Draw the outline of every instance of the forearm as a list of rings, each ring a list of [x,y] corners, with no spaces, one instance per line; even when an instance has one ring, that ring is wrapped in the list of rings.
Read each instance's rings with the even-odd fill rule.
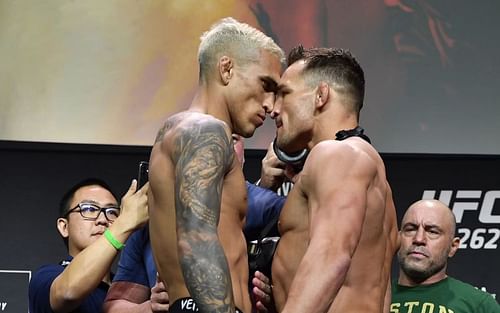
[[[180,236],[179,249],[180,262],[185,282],[191,296],[195,301],[201,312],[232,312],[234,307],[231,278],[229,268],[221,245],[216,232],[192,235],[184,236]]]
[[[92,291],[96,289],[100,282],[105,279],[118,252],[107,240],[102,234],[97,240],[75,256],[71,262],[59,276],[54,281],[51,287],[50,294],[50,302],[53,309],[58,312],[68,312],[77,307]],[[115,238],[121,242],[125,242],[130,234],[129,230],[118,225],[112,225],[109,229]]]
[[[298,312],[319,313],[327,312],[329,307],[333,301],[345,278],[350,264],[350,259],[347,255],[346,257],[338,256],[333,259],[329,253],[306,253],[294,278],[282,313]]]

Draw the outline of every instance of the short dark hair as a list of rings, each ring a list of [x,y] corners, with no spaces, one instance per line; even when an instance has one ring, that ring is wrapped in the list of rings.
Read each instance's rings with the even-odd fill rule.
[[[70,204],[73,199],[75,193],[80,189],[87,186],[91,186],[96,185],[101,187],[107,190],[117,199],[118,199],[115,194],[112,190],[110,186],[103,180],[96,178],[87,178],[80,181],[67,190],[63,196],[60,201],[59,208],[59,217],[65,217],[70,208]]]
[[[289,66],[300,60],[304,60],[306,63],[302,73],[306,75],[305,79],[311,84],[317,84],[321,81],[326,81],[339,92],[347,93],[353,100],[353,109],[358,115],[363,105],[365,89],[365,81],[363,69],[352,54],[347,50],[336,48],[313,48],[305,49],[301,44],[291,50],[286,61]]]

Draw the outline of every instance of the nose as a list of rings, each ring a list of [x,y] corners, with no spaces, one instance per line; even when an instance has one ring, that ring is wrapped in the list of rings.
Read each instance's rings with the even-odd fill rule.
[[[269,113],[273,110],[274,107],[275,97],[274,93],[267,93],[264,98],[263,104],[263,108],[264,108],[266,113],[268,114]]]
[[[425,245],[427,237],[426,236],[425,231],[423,227],[418,227],[418,228],[413,238],[413,243],[419,245]]]
[[[96,222],[95,220],[96,225],[102,225],[109,226],[109,222],[105,215],[104,211],[100,211],[98,216],[97,217]]]
[[[274,105],[272,111],[270,113],[271,118],[275,119],[280,113],[281,103],[282,105],[282,100],[278,97],[274,103]]]

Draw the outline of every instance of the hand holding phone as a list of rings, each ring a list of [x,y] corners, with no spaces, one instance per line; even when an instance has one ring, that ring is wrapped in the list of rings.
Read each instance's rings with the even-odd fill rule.
[[[140,190],[148,181],[149,163],[145,161],[141,161],[139,164],[139,167],[137,179],[138,184],[137,185],[137,190]]]

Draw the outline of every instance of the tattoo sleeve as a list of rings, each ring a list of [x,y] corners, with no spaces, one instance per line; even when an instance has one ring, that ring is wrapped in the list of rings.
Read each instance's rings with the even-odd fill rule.
[[[221,123],[214,121],[204,121],[187,129],[180,130],[176,138],[176,147],[173,158],[176,166],[175,199],[179,259],[186,285],[200,312],[231,312],[234,305],[230,273],[225,255],[217,235],[217,228],[220,212],[223,180],[233,155],[232,145]]]

